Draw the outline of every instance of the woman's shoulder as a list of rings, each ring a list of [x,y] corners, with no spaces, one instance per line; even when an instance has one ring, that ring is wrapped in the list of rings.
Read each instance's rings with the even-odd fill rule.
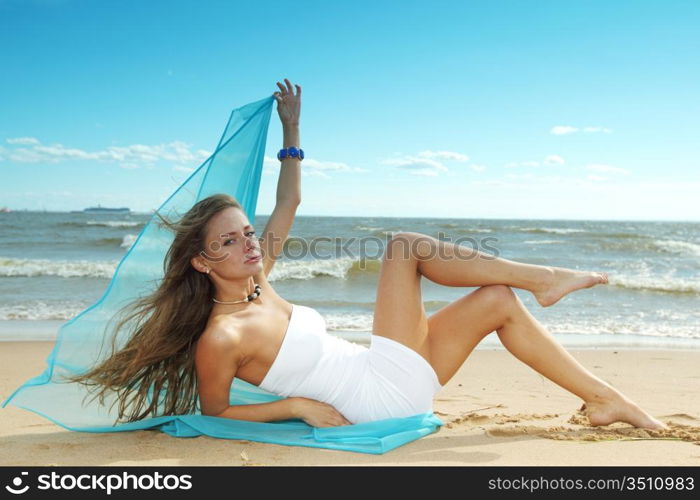
[[[243,346],[244,344],[244,337],[240,328],[236,328],[231,322],[226,322],[219,319],[215,319],[208,323],[204,330],[197,340],[195,348],[195,362],[197,366],[206,365],[213,363],[233,363],[237,366],[241,365],[245,358]]]
[[[240,345],[244,338],[244,325],[223,315],[218,315],[210,319],[200,337],[198,343],[205,343],[222,347],[229,346],[234,347]]]

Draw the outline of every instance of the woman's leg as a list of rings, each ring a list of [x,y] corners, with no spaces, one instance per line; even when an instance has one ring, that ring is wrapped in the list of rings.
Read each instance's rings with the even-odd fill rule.
[[[558,267],[527,264],[492,256],[479,251],[449,242],[442,241],[425,234],[409,232],[395,234],[387,251],[391,259],[407,259],[414,258],[420,261],[420,273],[435,283],[456,287],[470,287],[500,284],[531,291],[542,307],[551,306],[567,294],[575,290],[592,287],[597,284],[605,284],[609,281],[606,273],[579,271]]]
[[[421,297],[420,281],[422,276],[442,285],[465,287],[493,285],[503,285],[521,288],[531,291],[543,305],[551,305],[570,291],[608,281],[604,274],[568,270],[520,263],[487,255],[449,242],[444,242],[420,233],[402,232],[394,235],[388,243],[380,271],[373,323],[373,333],[394,339],[412,348],[428,359],[428,350],[424,347],[428,332],[428,320]]]
[[[638,427],[653,429],[667,428],[664,424],[651,416],[613,387],[590,372],[559,344],[552,334],[531,314],[511,289],[512,301],[516,306],[510,308],[511,313],[502,327],[498,329],[497,333],[502,343],[515,357],[560,386],[584,400],[587,415],[592,425],[605,425],[618,421],[626,422]]]
[[[495,329],[510,352],[559,385],[579,396],[588,403],[588,416],[594,426],[619,420],[650,428],[658,428],[664,425],[649,416],[618,392],[588,372],[556,342],[553,338],[526,310],[508,286],[486,286],[451,304],[427,318],[422,304],[420,282],[423,271],[430,273],[437,266],[425,266],[421,256],[417,259],[414,252],[405,257],[396,254],[412,236],[401,239],[391,239],[380,272],[372,334],[385,336],[412,348],[430,362],[435,369],[442,384],[448,381],[480,340]],[[455,284],[450,286],[471,286]]]
[[[563,348],[546,328],[533,317],[511,288],[503,285],[491,285],[482,287],[437,311],[428,318],[428,331],[426,345],[421,348],[429,353],[429,361],[434,368],[442,385],[446,384],[461,367],[478,343],[495,330],[503,344],[514,356],[558,385],[581,398],[586,404],[588,418],[593,426],[606,425],[616,421],[625,421],[635,426],[653,429],[664,428],[663,424],[649,415],[614,388],[591,373]]]

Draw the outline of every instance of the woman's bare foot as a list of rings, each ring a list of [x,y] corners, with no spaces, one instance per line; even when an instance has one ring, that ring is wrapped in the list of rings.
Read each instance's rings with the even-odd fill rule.
[[[584,288],[589,288],[595,285],[608,283],[608,273],[600,272],[580,271],[564,268],[550,266],[551,273],[539,289],[537,289],[532,292],[539,304],[543,307],[547,307],[552,305],[559,301],[564,296],[573,291]]]
[[[579,411],[583,412],[589,420],[592,426],[604,426],[619,421],[625,422],[639,428],[654,430],[665,430],[669,428],[666,425],[653,417],[643,410],[637,405],[622,395],[617,395],[610,399],[588,402],[583,404]]]

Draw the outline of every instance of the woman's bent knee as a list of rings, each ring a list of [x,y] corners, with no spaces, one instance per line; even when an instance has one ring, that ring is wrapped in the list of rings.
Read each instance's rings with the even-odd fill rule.
[[[410,260],[411,258],[415,258],[415,246],[416,234],[409,232],[395,232],[391,237],[387,243],[385,255],[385,260]]]
[[[515,305],[517,298],[512,288],[506,285],[497,284],[495,285],[488,285],[480,287],[478,291],[489,303],[496,307],[501,307],[505,306],[509,307]]]
[[[433,255],[435,248],[434,238],[421,233],[403,231],[394,233],[387,244],[387,252],[384,257],[391,258],[397,258],[417,260],[421,260],[429,258]]]

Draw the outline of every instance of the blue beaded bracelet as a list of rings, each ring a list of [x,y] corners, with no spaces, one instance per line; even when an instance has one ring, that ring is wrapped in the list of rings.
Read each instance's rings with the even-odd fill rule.
[[[277,157],[280,161],[287,157],[298,158],[303,161],[304,157],[304,151],[293,146],[281,149],[278,153]]]

